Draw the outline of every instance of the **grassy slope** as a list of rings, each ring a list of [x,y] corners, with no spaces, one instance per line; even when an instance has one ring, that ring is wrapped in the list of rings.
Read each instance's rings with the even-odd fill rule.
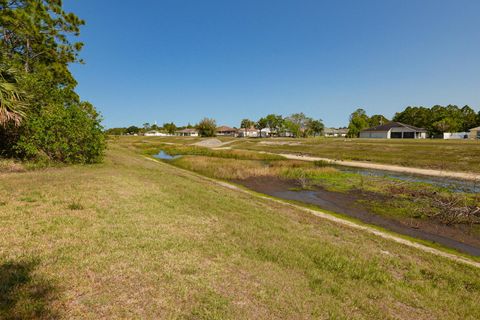
[[[133,318],[285,318],[480,318],[480,274],[478,270],[309,216],[304,213],[215,186],[194,175],[164,164],[151,162],[115,145],[110,149],[105,165],[61,168],[25,173],[0,174],[0,319],[12,315],[57,316],[67,318]]]
[[[480,151],[480,141],[432,140],[391,140],[357,139],[345,141],[341,139],[333,139],[310,139],[250,139],[234,144],[234,148],[267,151],[281,153],[300,153],[333,159],[367,161],[413,167],[455,171],[473,172],[480,173],[480,162],[478,158]],[[276,143],[283,142],[288,143],[281,145]]]

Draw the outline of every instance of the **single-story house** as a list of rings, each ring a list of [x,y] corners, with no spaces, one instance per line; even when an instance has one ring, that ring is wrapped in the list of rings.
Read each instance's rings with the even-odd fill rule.
[[[464,139],[468,139],[469,133],[470,132],[456,132],[448,133],[450,132],[446,132],[444,133],[443,134],[443,139],[447,140]]]
[[[194,129],[186,128],[188,129],[186,129],[175,131],[175,135],[178,136],[183,136],[198,137],[199,135],[199,134],[198,130]]]
[[[480,127],[475,127],[477,128],[473,128],[469,130],[469,138],[472,139],[480,139]]]
[[[216,134],[219,136],[236,136],[238,131],[237,129],[226,126],[221,126],[216,129]]]
[[[270,137],[274,134],[273,133],[270,128],[264,128],[260,130],[260,136],[261,138]]]
[[[416,127],[398,122],[389,122],[389,123],[366,129],[360,132],[360,138],[366,138],[389,139],[425,139],[427,136],[427,132],[425,129]]]
[[[152,130],[145,132],[144,136],[169,136],[171,135],[163,132],[162,132],[154,130]]]
[[[249,128],[247,129],[239,129],[237,135],[239,137],[257,137],[259,136],[259,132],[257,129],[253,128]]]
[[[325,137],[346,137],[348,132],[348,129],[344,128],[325,128],[323,133]]]

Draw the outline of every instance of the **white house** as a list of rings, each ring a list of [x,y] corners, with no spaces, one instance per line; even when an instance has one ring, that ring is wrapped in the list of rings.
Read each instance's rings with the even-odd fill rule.
[[[427,137],[427,133],[425,129],[412,126],[397,122],[389,122],[389,123],[366,129],[360,132],[360,138],[365,138],[388,139],[424,139]]]
[[[186,129],[175,131],[175,135],[178,136],[183,136],[198,137],[199,135],[198,130],[194,129],[190,129],[188,128]]]
[[[154,130],[152,130],[145,132],[144,136],[171,136],[171,135],[166,133]]]
[[[454,139],[467,139],[469,135],[469,132],[459,132],[449,133],[445,132],[444,134],[443,132],[443,139],[449,140]]]
[[[264,128],[260,130],[260,137],[262,138],[266,137],[270,137],[272,134],[272,130],[271,132],[270,128]]]
[[[348,133],[348,129],[344,128],[338,128],[340,129],[334,128],[325,128],[323,133],[325,137],[346,137]]]
[[[240,137],[258,137],[259,135],[258,130],[254,128],[249,128],[247,129],[239,129],[237,133],[237,136]]]

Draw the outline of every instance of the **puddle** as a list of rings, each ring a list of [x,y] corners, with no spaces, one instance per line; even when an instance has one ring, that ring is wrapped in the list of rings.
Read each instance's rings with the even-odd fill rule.
[[[423,183],[430,184],[439,187],[445,188],[453,192],[460,193],[480,193],[480,182],[438,177],[421,176],[401,173],[380,170],[356,168],[352,167],[347,167],[336,165],[335,168],[342,172],[353,173],[359,174],[365,176],[369,176],[387,178],[392,178],[404,181]]]
[[[160,150],[158,154],[154,155],[155,158],[163,160],[173,160],[181,157],[183,155],[176,155],[174,156],[170,155],[162,150]]]
[[[292,191],[291,189],[296,186],[294,182],[267,177],[268,178],[250,178],[246,180],[236,180],[235,182],[255,191],[286,200],[291,200],[303,203],[317,206],[320,208],[349,216],[357,219],[365,223],[379,226],[394,232],[416,238],[435,242],[443,245],[474,256],[480,256],[480,239],[467,233],[465,226],[453,227],[446,226],[427,220],[411,219],[397,220],[372,213],[356,201],[359,199],[365,199],[365,195],[353,193],[345,193],[333,192],[321,189],[312,190]]]

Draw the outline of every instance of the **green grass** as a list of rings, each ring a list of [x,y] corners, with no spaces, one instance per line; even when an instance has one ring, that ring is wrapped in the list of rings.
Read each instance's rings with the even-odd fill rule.
[[[421,318],[476,319],[480,317],[480,274],[477,269],[320,219],[295,209],[220,187],[195,175],[168,165],[151,161],[134,152],[135,148],[112,144],[103,165],[58,168],[0,175],[0,219],[0,318],[170,318],[201,319],[304,318],[417,319]],[[83,210],[70,210],[69,205],[78,202]],[[36,202],[22,201],[26,198],[36,199]]]

